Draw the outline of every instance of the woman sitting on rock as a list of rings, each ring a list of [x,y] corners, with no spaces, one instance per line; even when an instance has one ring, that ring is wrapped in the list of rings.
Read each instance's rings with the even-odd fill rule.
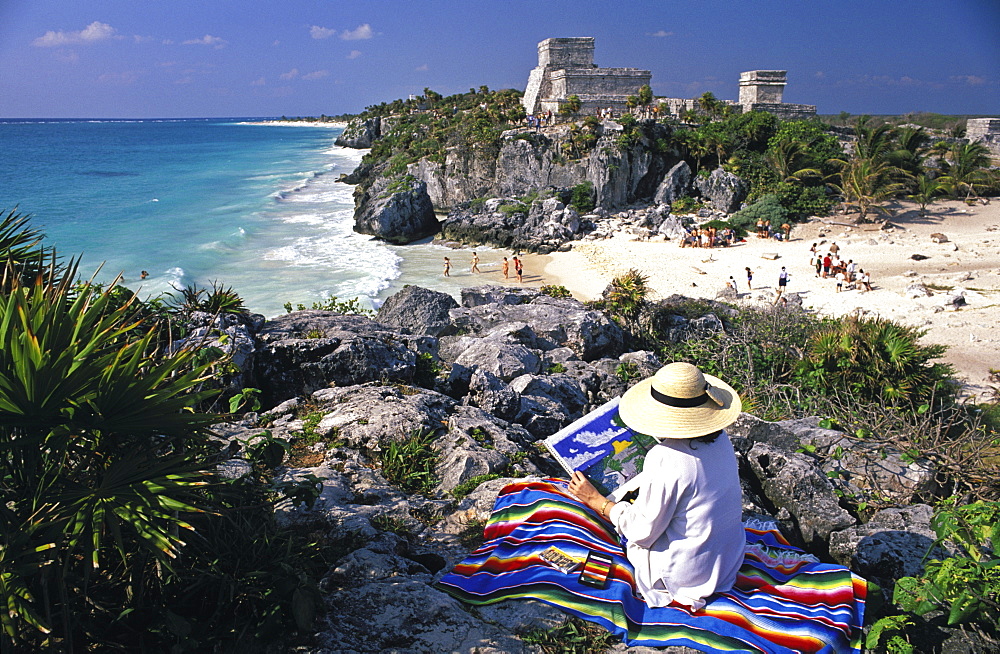
[[[657,607],[678,603],[699,610],[711,594],[731,589],[744,558],[745,536],[741,520],[742,496],[734,448],[723,430],[741,415],[741,400],[731,386],[687,363],[677,362],[666,366],[625,393],[618,408],[622,422],[635,431],[655,437],[660,443],[647,453],[642,472],[609,496],[603,497],[583,474],[575,471],[568,489],[588,506],[604,516],[627,541],[626,556],[635,569],[635,582],[647,604]],[[622,499],[631,493],[636,495],[633,504]]]

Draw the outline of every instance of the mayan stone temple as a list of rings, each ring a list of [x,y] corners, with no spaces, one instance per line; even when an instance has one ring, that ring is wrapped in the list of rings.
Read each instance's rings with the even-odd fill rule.
[[[571,38],[550,38],[538,43],[538,66],[531,71],[522,103],[528,113],[557,112],[562,104],[572,95],[577,95],[581,101],[581,114],[594,114],[599,109],[612,108],[617,114],[626,111],[626,99],[631,95],[635,95],[640,87],[651,82],[651,71],[632,68],[598,68],[594,63],[595,37],[575,37]]]
[[[627,97],[636,95],[640,87],[651,82],[651,71],[634,68],[599,68],[594,63],[595,37],[573,37],[569,38],[550,38],[538,43],[538,65],[531,71],[522,102],[527,112],[531,114],[548,111],[557,112],[570,96],[575,95],[581,99],[580,115],[594,114],[599,109],[610,109],[616,114],[627,112]],[[759,70],[743,72],[740,76],[739,102],[725,101],[747,112],[753,110],[766,111],[785,119],[796,119],[815,115],[816,106],[783,103],[783,92],[786,85],[786,71]],[[672,98],[657,98],[656,103],[668,113],[678,115],[687,109],[697,109],[697,99]]]

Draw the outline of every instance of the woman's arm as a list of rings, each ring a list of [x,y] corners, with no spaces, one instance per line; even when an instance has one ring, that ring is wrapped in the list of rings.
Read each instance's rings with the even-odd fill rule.
[[[616,503],[612,500],[600,494],[590,481],[579,471],[574,471],[569,483],[569,490],[586,505],[596,511],[605,519],[609,519],[609,513],[611,509]]]

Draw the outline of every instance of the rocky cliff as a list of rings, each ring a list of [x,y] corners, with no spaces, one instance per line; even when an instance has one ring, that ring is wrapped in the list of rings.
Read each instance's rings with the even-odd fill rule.
[[[436,580],[469,552],[500,488],[511,479],[563,473],[537,442],[656,371],[662,362],[650,352],[629,351],[629,335],[603,314],[570,299],[553,299],[533,289],[486,287],[463,290],[461,303],[434,291],[409,286],[387,301],[374,319],[316,311],[295,313],[252,327],[254,346],[239,359],[246,382],[262,387],[269,411],[215,427],[223,441],[248,443],[266,427],[272,437],[295,444],[309,415],[315,445],[275,469],[277,481],[294,482],[313,475],[320,480],[315,504],[287,502],[278,508],[281,521],[306,524],[352,546],[321,579],[325,608],[312,652],[535,652],[518,634],[559,624],[568,616],[531,600],[470,609],[432,586]],[[729,430],[740,461],[745,516],[776,523],[789,539],[825,560],[838,561],[891,592],[895,578],[918,573],[934,537],[930,527],[931,507],[908,503],[933,488],[934,472],[926,462],[914,461],[881,444],[870,446],[836,430],[820,428],[817,418],[771,423],[745,413]],[[424,493],[406,493],[379,470],[378,453],[416,433],[432,434],[435,480]],[[716,312],[693,318],[677,314],[665,318],[668,339],[681,339],[701,331],[726,329]],[[855,503],[875,495],[900,506],[863,516]],[[221,471],[236,477],[250,468],[239,456],[220,464]],[[949,652],[975,651],[975,646],[953,642]],[[656,310],[669,314],[673,297]],[[708,311],[726,312],[724,305],[710,305]],[[946,630],[934,636],[940,641],[953,635]]]

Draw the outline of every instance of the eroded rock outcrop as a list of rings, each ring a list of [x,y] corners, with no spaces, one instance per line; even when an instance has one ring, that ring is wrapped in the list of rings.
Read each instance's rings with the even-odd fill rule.
[[[369,234],[393,244],[403,245],[437,233],[439,226],[425,183],[412,177],[392,179],[380,177],[361,194],[357,201],[354,230],[363,234]]]

